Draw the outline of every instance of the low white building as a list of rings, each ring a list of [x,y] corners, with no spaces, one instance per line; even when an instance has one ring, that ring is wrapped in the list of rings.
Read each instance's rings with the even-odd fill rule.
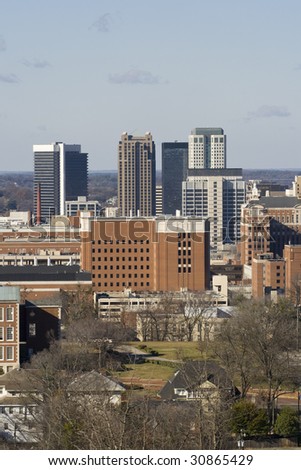
[[[35,426],[35,415],[37,412],[37,402],[34,398],[36,391],[32,386],[27,373],[20,369],[14,369],[0,377],[0,437],[7,441],[19,443],[31,443],[36,442],[37,436]]]

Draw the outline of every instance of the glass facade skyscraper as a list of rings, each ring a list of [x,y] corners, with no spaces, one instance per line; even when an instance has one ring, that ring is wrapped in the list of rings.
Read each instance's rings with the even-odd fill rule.
[[[45,222],[49,220],[52,215],[65,215],[65,201],[77,199],[78,196],[88,196],[88,153],[81,153],[81,145],[70,145],[59,142],[55,143],[46,145],[33,145],[34,159],[34,214],[37,219],[37,211],[40,211],[38,219]]]
[[[176,142],[166,142],[162,143],[162,187],[163,209],[163,214],[168,214],[175,215],[177,210],[182,210],[182,182],[187,178],[188,154],[188,142]]]

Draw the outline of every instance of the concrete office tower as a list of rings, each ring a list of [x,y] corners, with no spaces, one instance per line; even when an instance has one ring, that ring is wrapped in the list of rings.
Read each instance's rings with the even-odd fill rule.
[[[48,221],[52,215],[65,215],[65,201],[77,199],[78,196],[87,196],[88,188],[88,153],[81,153],[81,145],[69,145],[59,142],[47,145],[33,145],[34,159],[34,212],[36,217],[38,206],[40,206],[39,210],[42,222]]]
[[[188,170],[188,175],[187,180],[183,182],[183,206],[182,208],[183,216],[193,216],[206,218],[210,217],[210,239],[211,247],[215,249],[219,248],[226,243],[234,243],[238,241],[240,237],[241,206],[245,204],[246,194],[245,183],[242,178],[242,169],[237,169],[200,169]]]
[[[156,173],[155,144],[152,139],[151,132],[146,133],[145,136],[140,137],[129,135],[126,132],[122,134],[118,149],[118,202],[119,212],[121,216],[148,216],[155,215],[156,211],[155,196],[156,198]]]
[[[182,182],[187,178],[188,156],[188,142],[176,142],[166,142],[162,143],[162,186],[163,208],[163,213],[166,214],[176,215],[177,210],[182,210]]]
[[[222,128],[196,128],[191,131],[189,138],[188,166],[190,169],[197,168],[208,168],[206,169],[226,168],[226,137]]]

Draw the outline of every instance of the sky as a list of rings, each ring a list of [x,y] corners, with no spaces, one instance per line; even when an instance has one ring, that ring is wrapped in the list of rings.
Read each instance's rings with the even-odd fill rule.
[[[117,146],[122,132],[140,136],[150,131],[156,144],[157,168],[161,168],[161,142],[187,141],[190,131],[196,127],[222,127],[227,135],[227,153],[228,167],[256,168],[301,168],[301,148],[298,144],[301,124],[301,0],[28,0],[0,0],[0,125],[1,171],[33,171],[33,144],[46,144],[58,141],[81,144],[83,151],[89,153],[89,170],[117,170]]]

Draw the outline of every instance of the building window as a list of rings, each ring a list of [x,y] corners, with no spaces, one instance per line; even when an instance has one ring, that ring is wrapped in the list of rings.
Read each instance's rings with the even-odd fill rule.
[[[32,337],[36,336],[36,323],[30,323],[29,326],[29,336]]]
[[[7,346],[6,349],[6,360],[10,360],[10,361],[14,360],[14,347],[12,346]]]
[[[4,347],[2,346],[0,346],[0,361],[3,360],[4,360]]]
[[[7,327],[6,332],[6,340],[9,341],[13,341],[14,339],[14,328],[12,327]]]
[[[4,321],[4,309],[2,306],[0,309],[0,321]]]
[[[14,311],[13,307],[7,307],[6,310],[6,320],[9,321],[13,321],[14,319]]]

